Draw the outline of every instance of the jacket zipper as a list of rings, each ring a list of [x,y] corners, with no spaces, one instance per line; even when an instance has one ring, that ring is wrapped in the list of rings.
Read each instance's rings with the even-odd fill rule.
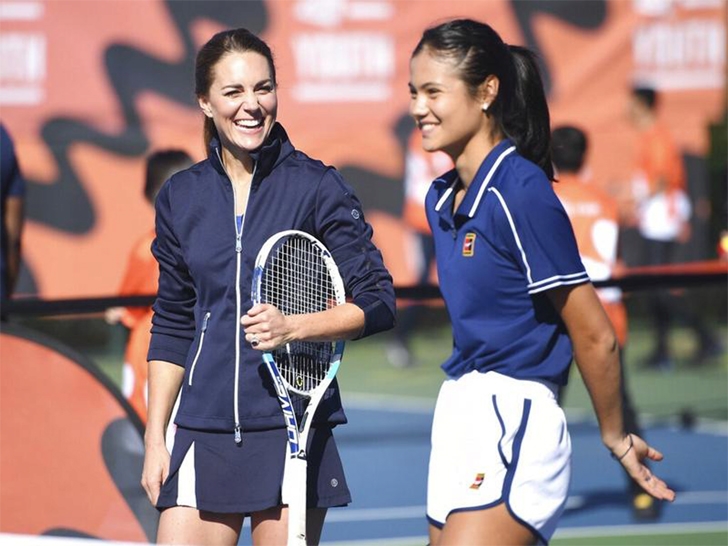
[[[189,378],[188,383],[189,386],[192,386],[194,372],[202,349],[209,320],[211,313],[207,312],[204,316],[201,329],[201,333],[199,342],[197,350],[191,366]]]
[[[238,229],[237,216],[237,196],[234,185],[225,168],[219,151],[216,147],[216,152],[219,160],[228,177],[232,187],[234,204],[233,209],[233,219],[236,232],[235,253],[236,251],[236,277],[235,281],[236,293],[235,350],[235,376],[234,399],[234,416],[235,420],[234,437],[236,444],[242,444],[242,431],[240,422],[239,401],[240,354],[240,341],[242,329],[240,322],[241,318],[241,309],[242,307],[240,285],[242,253],[242,235],[247,213],[247,203],[249,202],[250,192],[257,168],[257,163],[255,164],[246,202],[246,209],[243,214],[243,219],[240,227]]]

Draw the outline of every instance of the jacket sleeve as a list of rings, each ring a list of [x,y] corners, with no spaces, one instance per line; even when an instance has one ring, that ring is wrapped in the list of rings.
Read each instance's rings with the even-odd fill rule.
[[[153,305],[152,334],[149,350],[147,360],[160,360],[184,366],[190,346],[195,334],[194,309],[196,298],[193,282],[183,256],[180,245],[173,228],[171,205],[172,197],[172,184],[168,181],[161,190],[155,203],[156,217],[155,222],[156,236],[152,245],[152,251],[159,265],[159,277],[157,297]]]
[[[339,269],[351,301],[362,309],[365,315],[365,326],[361,338],[392,328],[395,322],[396,306],[392,277],[386,268],[380,251],[372,242],[373,229],[365,220],[361,204],[352,189],[335,169],[328,169],[318,185],[315,215],[316,229],[322,240],[330,251]]]

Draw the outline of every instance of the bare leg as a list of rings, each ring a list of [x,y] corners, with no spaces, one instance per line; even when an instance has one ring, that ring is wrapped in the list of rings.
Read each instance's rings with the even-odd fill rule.
[[[526,546],[535,545],[538,539],[531,531],[513,518],[507,509],[504,502],[492,508],[483,510],[456,512],[449,516],[441,532],[436,546],[460,545],[479,546]]]
[[[441,529],[431,524],[429,526],[429,546],[436,546],[438,545],[441,533]]]
[[[279,506],[251,514],[251,521],[253,545],[286,544],[287,538],[288,508]],[[307,509],[307,542],[309,546],[315,546],[319,543],[327,510],[323,508]]]
[[[237,546],[243,521],[243,514],[223,514],[200,511],[194,508],[179,506],[166,509],[161,513],[158,530],[157,542],[162,544],[177,545],[188,545],[211,544],[223,546]]]

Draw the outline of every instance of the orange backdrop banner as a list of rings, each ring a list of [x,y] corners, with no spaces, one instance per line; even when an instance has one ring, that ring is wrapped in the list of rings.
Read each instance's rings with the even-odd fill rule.
[[[198,47],[219,29],[242,25],[265,37],[275,52],[280,82],[280,118],[297,147],[338,167],[357,191],[398,285],[414,281],[407,258],[411,237],[402,220],[404,155],[412,125],[407,116],[409,56],[425,26],[456,15],[476,18],[492,24],[509,43],[528,45],[540,54],[554,123],[576,123],[587,129],[592,141],[591,165],[596,179],[618,194],[628,181],[634,135],[625,116],[628,89],[635,80],[653,85],[664,93],[664,117],[685,152],[703,158],[708,147],[706,125],[722,116],[725,105],[726,3],[722,0],[616,0],[529,1],[511,0],[310,0],[229,2],[225,0],[184,1],[162,0],[6,0],[0,8],[0,117],[16,140],[20,163],[28,182],[28,222],[24,237],[24,266],[18,294],[57,298],[107,295],[117,291],[128,253],[137,238],[153,224],[153,213],[142,196],[145,156],[156,149],[176,147],[202,159],[201,115],[193,95],[194,56]]]
[[[33,332],[6,324],[0,334],[0,359],[4,365],[0,367],[0,443],[2,447],[0,466],[3,482],[0,491],[0,533],[92,538],[121,541],[150,542],[156,535],[158,516],[156,509],[148,501],[140,483],[143,460],[142,424],[118,391],[90,362],[64,345]]]

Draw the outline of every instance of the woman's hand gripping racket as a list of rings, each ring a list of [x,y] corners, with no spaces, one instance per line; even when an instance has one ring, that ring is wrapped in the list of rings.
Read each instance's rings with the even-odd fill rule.
[[[287,427],[289,451],[282,488],[283,502],[288,505],[288,546],[306,545],[306,529],[307,441],[314,414],[326,390],[337,372],[344,349],[344,342],[322,342],[296,341],[262,353],[276,389]],[[285,315],[314,313],[329,309],[345,302],[344,286],[336,265],[330,253],[320,241],[305,232],[290,230],[277,233],[268,239],[257,256],[253,277],[252,298],[254,304],[271,304]],[[309,402],[298,419],[291,399],[292,393],[305,397]]]

